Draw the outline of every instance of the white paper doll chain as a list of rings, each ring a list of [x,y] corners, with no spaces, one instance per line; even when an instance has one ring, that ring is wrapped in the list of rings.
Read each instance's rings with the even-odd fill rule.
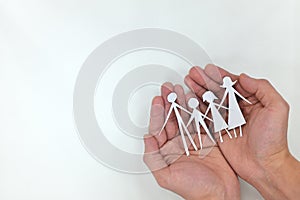
[[[202,96],[203,102],[208,102],[208,107],[204,115],[198,108],[199,106],[199,101],[195,98],[189,99],[188,106],[192,109],[192,113],[182,106],[176,103],[177,95],[174,91],[167,96],[167,99],[171,104],[170,108],[167,115],[164,123],[159,133],[160,134],[167,124],[171,114],[174,110],[175,115],[178,125],[179,132],[181,136],[184,148],[187,156],[189,156],[189,152],[186,140],[184,135],[186,134],[192,145],[197,152],[198,149],[188,129],[188,127],[192,124],[193,120],[197,132],[200,145],[200,149],[203,149],[203,145],[201,137],[201,131],[200,127],[202,127],[207,135],[214,144],[217,144],[212,134],[207,125],[205,119],[213,123],[214,133],[218,133],[220,138],[220,142],[223,142],[221,131],[225,130],[225,131],[231,140],[232,136],[228,130],[233,130],[235,138],[237,134],[235,129],[239,127],[240,137],[243,135],[242,131],[242,127],[246,122],[243,115],[237,100],[237,96],[249,104],[252,103],[249,101],[233,88],[234,84],[238,81],[233,82],[229,77],[223,77],[223,84],[219,87],[225,88],[225,92],[220,104],[213,102],[218,99],[212,91],[206,91]],[[179,109],[191,115],[187,124],[185,124],[180,114]],[[219,111],[221,108],[226,110],[228,113],[228,118],[227,123],[222,116]],[[226,98],[228,98],[228,107],[223,106]],[[211,119],[207,116],[210,111]]]

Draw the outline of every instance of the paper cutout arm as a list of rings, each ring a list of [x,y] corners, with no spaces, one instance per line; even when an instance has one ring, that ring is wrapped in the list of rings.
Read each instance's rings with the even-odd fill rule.
[[[201,114],[203,117],[204,118],[208,119],[209,121],[213,122],[213,120],[205,115]]]
[[[226,107],[216,103],[213,103],[218,106],[220,106],[217,108],[219,108],[228,109],[226,110],[230,109]]]
[[[210,108],[210,105],[209,105],[204,115],[207,116],[208,113]]]
[[[194,119],[194,115],[192,115],[189,120],[186,126],[188,127],[193,120]]]
[[[228,90],[226,89],[223,97],[218,108],[218,110],[219,110],[221,106],[224,102],[227,96],[228,92]]]
[[[184,124],[184,123],[177,110],[174,111],[177,113],[177,116],[178,114],[177,118],[182,125],[183,125],[183,129],[185,130],[186,134],[188,137],[192,145],[197,152],[198,149],[195,143],[194,142],[194,141],[190,134],[188,129],[187,128]],[[182,133],[183,135],[183,132]]]
[[[189,114],[192,115],[192,113],[183,107],[176,103],[174,103],[177,107]]]
[[[233,88],[234,92],[243,100],[247,102],[249,104],[253,104],[251,102],[244,97],[237,91]]]

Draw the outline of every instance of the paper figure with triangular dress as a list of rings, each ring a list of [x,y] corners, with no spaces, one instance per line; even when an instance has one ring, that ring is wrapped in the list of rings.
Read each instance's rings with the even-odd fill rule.
[[[189,152],[188,147],[186,141],[184,132],[185,132],[194,148],[197,152],[198,149],[192,137],[180,114],[178,109],[179,109],[190,114],[191,114],[190,112],[175,102],[177,98],[177,94],[173,92],[167,96],[167,99],[170,104],[171,102],[171,106],[169,110],[165,121],[161,130],[159,134],[160,134],[166,125],[170,116],[173,110],[175,113],[175,114],[177,121],[179,130],[183,143],[184,148],[187,156],[189,156]]]
[[[229,137],[232,138],[232,137],[228,130],[227,131],[228,126],[216,106],[218,106],[221,108],[227,109],[228,111],[228,108],[218,104],[213,101],[217,99],[218,99],[214,94],[214,93],[210,91],[206,91],[202,96],[203,100],[203,102],[207,101],[209,103],[205,116],[207,116],[208,112],[211,111],[212,118],[214,123],[214,132],[218,132],[219,133],[220,141],[223,142],[223,139],[221,133],[222,130],[225,130]]]
[[[240,135],[242,138],[242,125],[246,124],[246,122],[242,113],[236,97],[237,96],[238,96],[247,103],[251,104],[253,104],[249,101],[233,88],[233,86],[237,81],[232,82],[232,80],[228,77],[224,77],[223,80],[223,84],[221,87],[226,89],[223,97],[219,106],[220,109],[221,107],[221,106],[224,102],[227,96],[228,96],[228,103],[229,107],[228,114],[228,130],[234,130],[235,137],[237,137],[236,131],[235,128],[239,127],[240,129]]]
[[[216,143],[207,126],[204,120],[205,119],[207,119],[212,122],[214,121],[203,114],[197,108],[199,105],[199,101],[195,98],[190,98],[188,102],[188,106],[193,109],[191,116],[187,125],[188,126],[190,125],[193,120],[194,120],[196,129],[197,131],[200,145],[200,149],[202,149],[202,141],[201,136],[200,129],[201,125],[213,143],[216,144]]]

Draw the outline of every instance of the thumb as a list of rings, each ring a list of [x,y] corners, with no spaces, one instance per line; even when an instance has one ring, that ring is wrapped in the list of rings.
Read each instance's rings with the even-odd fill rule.
[[[168,166],[163,157],[160,153],[158,143],[154,136],[148,134],[144,136],[145,150],[145,151],[143,159],[145,163],[151,171],[159,185],[162,187],[166,188],[168,185],[168,179],[170,176],[170,172]]]
[[[253,95],[261,102],[263,106],[268,107],[280,107],[284,104],[285,105],[287,105],[286,101],[283,98],[276,90],[268,80],[262,79],[256,79],[249,76],[243,73],[244,74],[241,74],[239,78],[239,82],[242,88],[249,93]]]

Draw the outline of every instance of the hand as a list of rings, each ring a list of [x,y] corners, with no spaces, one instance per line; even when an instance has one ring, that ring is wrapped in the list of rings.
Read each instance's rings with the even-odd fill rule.
[[[161,128],[164,122],[166,113],[170,109],[170,104],[167,100],[167,95],[174,90],[178,94],[177,103],[185,107],[186,98],[182,87],[177,85],[175,86],[169,83],[162,85],[162,96],[158,96],[153,99],[151,111],[151,117],[149,129],[149,134],[145,136],[145,150],[144,161],[152,172],[159,185],[180,195],[184,198],[189,200],[204,199],[229,199],[234,200],[240,198],[240,191],[238,179],[235,174],[222,155],[218,147],[212,145],[209,139],[203,138],[205,148],[201,150],[202,154],[206,154],[205,151],[211,151],[204,158],[200,158],[199,151],[195,151],[190,145],[190,156],[186,156],[182,143],[182,139],[178,133],[177,123],[173,112],[164,130],[159,134]],[[196,144],[199,148],[199,139]]]
[[[212,90],[220,99],[225,91],[218,86],[222,83],[223,77],[228,76],[234,81],[239,80],[235,86],[236,90],[249,100],[253,104],[248,104],[240,100],[240,106],[247,122],[243,127],[243,137],[235,139],[230,139],[225,134],[224,139],[224,143],[219,143],[220,149],[236,173],[248,182],[256,187],[266,199],[291,199],[299,197],[300,193],[296,186],[300,187],[300,171],[299,162],[294,159],[289,152],[287,144],[287,134],[289,107],[287,103],[267,80],[257,79],[251,78],[243,73],[240,76],[234,75],[220,68],[213,65],[208,65],[204,70],[198,67],[193,67],[185,79],[186,84],[200,97],[207,90]]]

